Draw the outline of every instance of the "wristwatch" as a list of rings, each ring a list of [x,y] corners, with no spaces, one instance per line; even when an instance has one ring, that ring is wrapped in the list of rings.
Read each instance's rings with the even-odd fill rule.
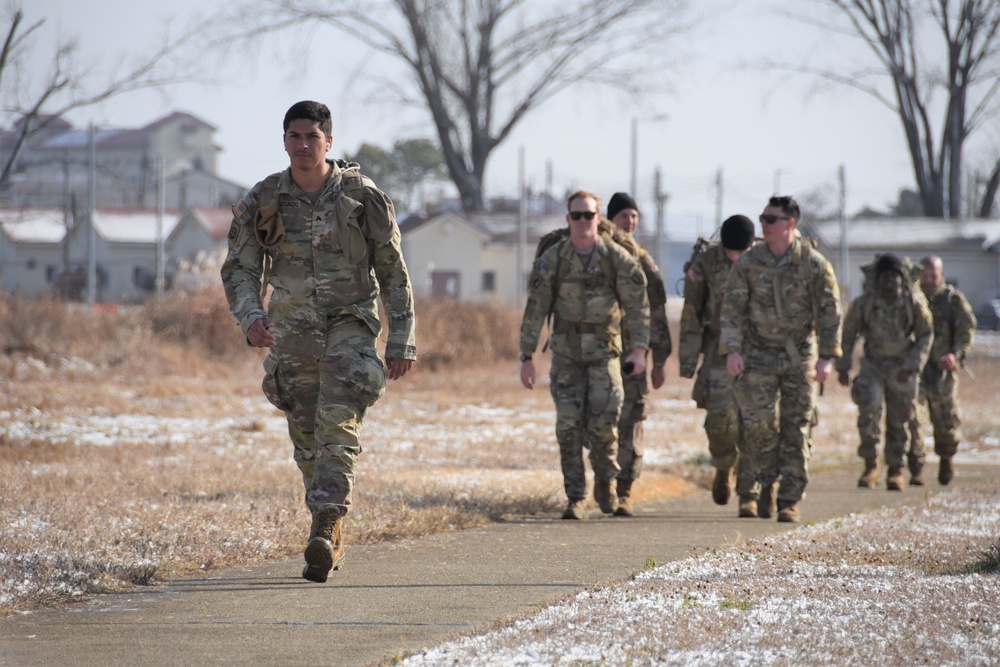
[[[532,356],[531,354],[527,354],[521,353],[520,356],[520,362],[523,363],[527,361],[531,361],[532,360]]]

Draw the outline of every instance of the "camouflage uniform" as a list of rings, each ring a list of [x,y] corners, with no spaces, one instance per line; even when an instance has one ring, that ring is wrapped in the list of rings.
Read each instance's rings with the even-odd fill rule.
[[[318,194],[309,196],[293,182],[289,168],[255,185],[233,208],[234,218],[229,235],[229,251],[221,272],[230,307],[245,335],[255,321],[267,316],[275,323],[272,332],[277,341],[264,360],[263,390],[269,401],[285,413],[296,462],[304,480],[306,503],[314,515],[328,509],[343,517],[349,509],[358,456],[362,450],[359,439],[365,412],[385,391],[386,368],[375,347],[381,328],[376,301],[381,290],[390,328],[385,354],[388,358],[415,359],[413,298],[408,273],[400,251],[400,238],[392,202],[351,163],[328,161],[333,169]],[[264,261],[270,262],[264,278],[273,289],[266,314],[260,293]]]
[[[746,441],[750,443],[757,480],[763,487],[769,487],[781,478],[778,500],[796,504],[802,497],[808,482],[807,468],[811,422],[815,415],[816,389],[812,380],[817,357],[831,358],[840,357],[840,318],[839,289],[832,266],[824,257],[797,237],[783,255],[775,257],[764,242],[754,246],[734,264],[728,279],[721,312],[720,354],[741,353],[746,369],[735,383],[734,390]]]
[[[648,371],[637,376],[623,377],[624,391],[624,400],[618,428],[618,461],[621,471],[617,477],[621,480],[637,480],[641,474],[643,452],[642,437],[642,423],[648,416],[648,404],[647,399],[650,389]],[[672,347],[666,312],[666,293],[662,277],[658,268],[650,255],[636,243],[640,264],[647,282],[647,294],[650,310],[650,348],[653,366],[662,366],[670,355]]]
[[[891,475],[902,469],[906,446],[906,429],[915,412],[917,376],[927,358],[933,335],[931,315],[921,293],[904,285],[899,297],[890,303],[875,289],[854,299],[848,308],[843,327],[843,356],[834,364],[838,372],[850,371],[855,343],[859,336],[864,338],[864,352],[859,373],[854,379],[851,388],[852,399],[859,408],[858,425],[860,440],[858,455],[867,461],[876,459],[883,405],[886,413],[885,459]],[[895,375],[902,370],[912,373],[907,382],[900,384]]]
[[[756,497],[757,493],[751,455],[748,445],[742,436],[739,411],[733,392],[734,378],[727,373],[726,356],[719,353],[720,315],[728,276],[732,265],[720,243],[712,243],[694,259],[690,268],[697,279],[685,281],[683,309],[680,324],[679,356],[680,372],[683,377],[693,377],[701,354],[703,359],[691,394],[698,407],[706,410],[705,427],[713,466],[720,470],[729,470],[737,466],[736,493],[742,497]]]
[[[958,397],[958,371],[941,371],[936,364],[947,353],[952,353],[961,365],[971,348],[977,320],[969,303],[961,293],[952,286],[946,284],[927,298],[933,320],[934,337],[927,363],[923,368],[919,383],[919,401],[926,401],[934,434],[935,453],[945,459],[955,455],[961,436]],[[919,421],[916,415],[910,423],[911,437],[909,464],[911,471],[922,469],[925,454],[923,441],[919,431]]]
[[[644,275],[640,263],[616,243],[599,236],[591,253],[578,253],[568,239],[554,244],[536,260],[529,282],[529,294],[520,335],[520,351],[530,356],[536,349],[543,324],[551,311],[553,317],[550,344],[553,354],[550,376],[551,392],[556,406],[556,431],[566,494],[570,502],[581,501],[587,496],[583,450],[586,444],[590,449],[589,458],[597,480],[606,482],[615,478],[620,470],[617,460],[617,427],[623,401],[623,389],[619,358],[623,350],[649,346],[650,315]],[[613,276],[605,268],[611,265]]]

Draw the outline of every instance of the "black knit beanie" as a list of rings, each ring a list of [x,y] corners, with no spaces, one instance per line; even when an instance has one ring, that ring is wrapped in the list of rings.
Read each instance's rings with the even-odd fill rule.
[[[724,221],[721,228],[721,240],[723,248],[730,250],[735,250],[740,251],[745,250],[753,244],[754,238],[754,224],[750,219],[742,215],[733,215]]]
[[[875,267],[875,275],[878,276],[887,271],[894,271],[905,277],[906,274],[904,266],[899,257],[891,253],[887,253],[880,256],[877,261]]]
[[[616,215],[623,210],[628,209],[634,209],[638,211],[637,205],[633,198],[628,194],[623,192],[616,192],[611,198],[608,204],[607,211],[607,218],[612,221]]]

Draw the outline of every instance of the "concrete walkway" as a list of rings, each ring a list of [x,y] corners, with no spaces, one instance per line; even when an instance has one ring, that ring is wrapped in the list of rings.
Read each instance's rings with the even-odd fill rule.
[[[587,522],[560,521],[557,516],[528,518],[487,527],[387,545],[348,547],[345,569],[333,573],[327,585],[312,584],[300,578],[302,559],[290,559],[259,566],[215,572],[203,578],[174,581],[147,589],[99,596],[91,602],[56,611],[46,611],[0,619],[0,665],[364,665],[432,645],[460,632],[489,627],[493,622],[529,612],[588,587],[625,579],[654,559],[659,564],[691,556],[709,548],[794,527],[760,519],[736,519],[735,501],[725,508],[712,504],[708,490],[679,499],[643,506],[635,519],[605,518],[597,513]],[[814,474],[803,509],[805,521],[816,522],[940,492],[933,466],[928,469],[930,486],[897,492],[855,489],[856,471]],[[997,479],[997,466],[959,466],[953,488]]]

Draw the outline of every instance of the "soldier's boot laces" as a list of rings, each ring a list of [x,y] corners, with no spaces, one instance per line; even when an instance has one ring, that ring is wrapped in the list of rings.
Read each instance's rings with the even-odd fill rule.
[[[769,519],[775,515],[776,511],[776,490],[774,484],[762,487],[758,503],[758,509],[757,517],[765,519]]]
[[[904,484],[904,478],[901,468],[890,468],[888,472],[887,481],[887,490],[894,491],[902,491]]]
[[[634,480],[618,478],[617,483],[618,506],[613,515],[619,516],[630,517],[634,516],[634,509],[630,497],[630,492]]]
[[[567,520],[582,520],[586,519],[586,514],[584,508],[585,502],[582,498],[577,500],[570,500],[562,515],[562,519]]]
[[[714,502],[719,505],[727,505],[732,494],[733,476],[733,469],[727,469],[717,468],[715,474],[712,487],[712,497]]]
[[[857,483],[859,488],[875,488],[879,477],[879,466],[876,458],[865,459],[865,468]]]
[[[756,518],[758,515],[758,504],[757,500],[751,496],[740,496],[738,515],[739,518]]]
[[[594,498],[603,513],[608,514],[612,514],[616,511],[618,504],[617,497],[613,490],[614,479],[604,480],[595,479],[594,488]]]
[[[779,507],[777,520],[780,522],[785,522],[798,523],[801,517],[801,514],[796,501],[786,500],[779,500]]]
[[[954,469],[951,457],[941,457],[939,465],[938,480],[941,485],[948,485],[954,476]]]
[[[306,563],[302,575],[305,579],[319,583],[326,583],[330,571],[339,569],[343,562],[345,551],[342,536],[342,519],[335,510],[322,510],[314,515],[309,541],[304,553]]]

